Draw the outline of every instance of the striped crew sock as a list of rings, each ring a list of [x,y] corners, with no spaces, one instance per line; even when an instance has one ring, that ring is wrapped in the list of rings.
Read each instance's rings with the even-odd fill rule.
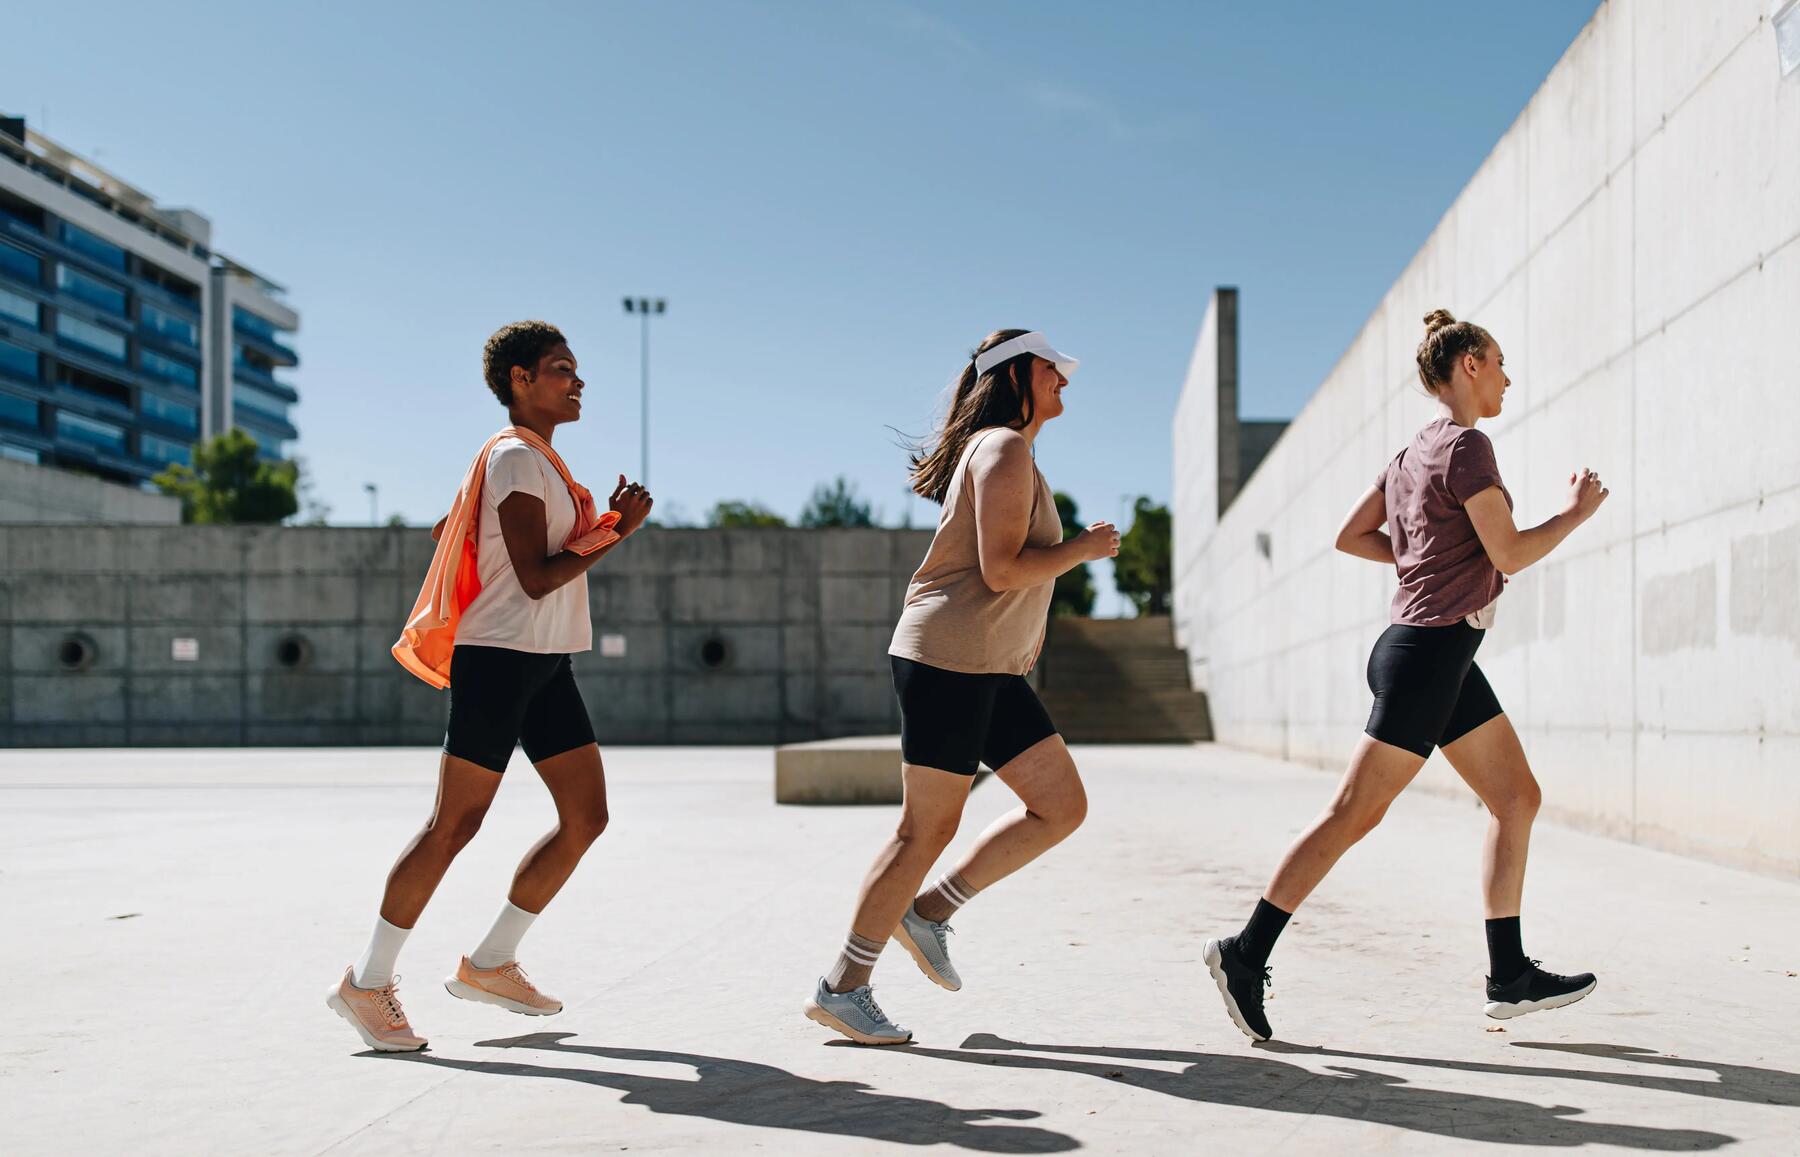
[[[834,993],[847,992],[869,983],[872,970],[885,944],[852,932],[848,935],[839,957],[831,970],[825,977],[827,988]]]
[[[914,910],[919,917],[933,923],[940,923],[946,920],[975,896],[977,892],[960,874],[952,873],[944,876],[933,886],[915,899]]]

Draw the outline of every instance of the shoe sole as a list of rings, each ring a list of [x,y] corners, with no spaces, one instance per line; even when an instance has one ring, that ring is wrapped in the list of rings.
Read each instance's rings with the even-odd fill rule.
[[[960,980],[953,984],[938,973],[930,963],[929,959],[909,934],[904,923],[896,926],[894,937],[914,960],[919,968],[932,982],[949,991],[960,991]]]
[[[1539,1001],[1503,1002],[1488,1002],[1485,1006],[1485,1015],[1490,1018],[1503,1020],[1515,1018],[1535,1012],[1564,1007],[1582,1000],[1597,988],[1597,979],[1579,990]]]
[[[809,1000],[806,1005],[804,1011],[807,1018],[827,1028],[840,1033],[856,1043],[874,1046],[886,1046],[908,1044],[913,1040],[910,1031],[905,1038],[878,1037],[858,1031],[850,1026],[813,1000]]]
[[[404,1045],[383,1041],[371,1034],[350,1009],[348,1005],[337,992],[332,992],[327,999],[327,1007],[334,1011],[354,1029],[370,1049],[385,1052],[403,1052],[420,1051],[427,1047],[428,1041],[422,1041],[417,1045]]]
[[[1219,939],[1206,941],[1204,949],[1204,958],[1209,971],[1224,1002],[1228,1015],[1237,1028],[1253,1041],[1266,1041],[1269,1037],[1255,1032],[1247,1023],[1236,1001],[1229,992],[1228,979],[1222,968],[1222,952]]]
[[[518,1001],[491,993],[452,977],[445,981],[444,988],[453,996],[466,1000],[494,1005],[522,1015],[535,1016],[554,1015],[562,1011],[562,1004],[552,1009],[537,1008]]]

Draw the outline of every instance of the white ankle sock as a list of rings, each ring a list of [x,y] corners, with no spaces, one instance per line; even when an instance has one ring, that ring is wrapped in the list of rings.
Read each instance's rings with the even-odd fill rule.
[[[370,989],[384,986],[393,982],[393,971],[397,957],[411,929],[396,926],[378,916],[369,946],[353,970],[352,982],[357,988]]]
[[[518,945],[538,914],[520,908],[509,901],[505,903],[488,934],[469,958],[472,965],[480,969],[490,969],[517,959]]]

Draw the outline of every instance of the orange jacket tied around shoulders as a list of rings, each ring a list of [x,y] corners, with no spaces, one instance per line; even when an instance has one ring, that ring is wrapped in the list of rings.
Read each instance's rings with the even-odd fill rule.
[[[477,546],[481,499],[489,454],[502,438],[514,437],[541,453],[557,471],[568,488],[576,507],[576,522],[562,549],[586,556],[620,539],[614,528],[621,517],[615,510],[599,511],[591,493],[574,479],[564,462],[547,441],[528,429],[509,425],[489,439],[471,463],[452,504],[420,592],[400,638],[391,649],[396,659],[410,672],[438,689],[447,688],[457,628],[463,612],[482,590],[477,568]]]

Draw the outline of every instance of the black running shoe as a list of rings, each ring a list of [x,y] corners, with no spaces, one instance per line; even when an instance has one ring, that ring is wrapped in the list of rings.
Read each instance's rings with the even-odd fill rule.
[[[1204,947],[1204,959],[1223,999],[1227,1011],[1235,1025],[1247,1036],[1256,1041],[1269,1040],[1272,1031],[1263,1010],[1265,986],[1271,983],[1269,968],[1257,969],[1242,959],[1235,936],[1207,941]]]
[[[1538,1011],[1562,1007],[1579,1001],[1594,991],[1598,981],[1592,973],[1564,976],[1541,970],[1538,960],[1530,960],[1524,972],[1507,984],[1497,984],[1490,977],[1487,984],[1485,1013],[1490,1018],[1509,1019]]]

